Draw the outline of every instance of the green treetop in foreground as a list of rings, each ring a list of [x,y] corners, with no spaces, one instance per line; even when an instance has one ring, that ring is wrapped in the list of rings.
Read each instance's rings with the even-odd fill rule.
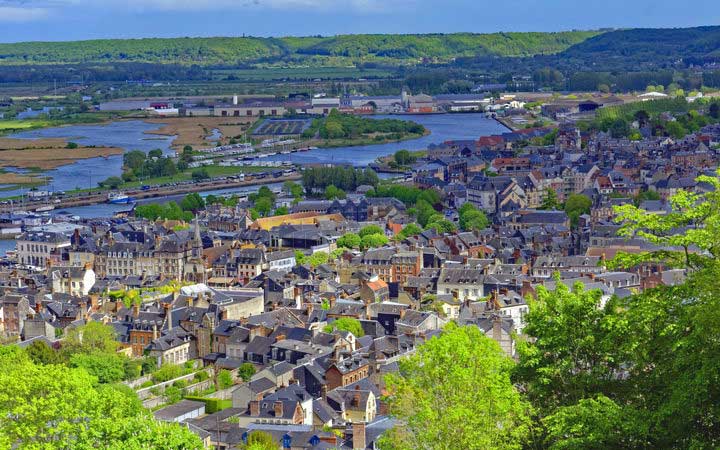
[[[201,449],[202,445],[200,439],[186,428],[179,425],[158,422],[143,408],[134,392],[122,385],[100,384],[97,379],[80,368],[72,368],[59,364],[40,365],[32,362],[23,350],[15,346],[0,347],[0,448],[27,449],[121,449],[125,450],[158,449]]]
[[[400,371],[387,377],[389,411],[403,423],[383,438],[383,449],[519,449],[529,429],[528,406],[510,380],[513,363],[502,351],[496,342],[483,335],[477,327],[460,327],[452,323],[445,328],[442,336],[433,338],[419,348],[417,354],[399,361]]]

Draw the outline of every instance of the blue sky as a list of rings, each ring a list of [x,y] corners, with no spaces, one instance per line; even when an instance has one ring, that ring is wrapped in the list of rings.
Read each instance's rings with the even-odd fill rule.
[[[552,31],[609,27],[681,27],[720,24],[720,8],[716,0],[690,0],[682,2],[662,0],[333,0],[0,0],[0,42],[110,38],[197,36],[236,36],[329,35],[349,33],[391,33],[531,31]]]

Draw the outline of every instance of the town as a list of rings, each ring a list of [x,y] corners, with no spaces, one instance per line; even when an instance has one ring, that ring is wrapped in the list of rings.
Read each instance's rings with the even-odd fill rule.
[[[636,205],[649,214],[664,215],[673,210],[669,199],[682,190],[703,192],[709,185],[695,181],[699,175],[712,175],[717,166],[720,125],[710,124],[681,138],[652,135],[648,122],[631,124],[643,137],[633,140],[601,131],[581,131],[572,119],[563,119],[558,127],[526,128],[471,140],[451,140],[430,146],[418,156],[401,150],[392,157],[410,173],[409,181],[382,181],[371,170],[340,166],[304,167],[302,181],[286,181],[278,193],[266,188],[243,198],[187,195],[180,204],[190,217],[169,219],[162,210],[144,219],[149,206],[136,206],[121,217],[41,222],[8,216],[24,229],[2,271],[1,330],[6,343],[16,341],[22,348],[62,347],[67,335],[96,323],[110,328],[124,358],[143,363],[135,374],[118,374],[159,420],[183,423],[209,446],[228,449],[247,441],[248,432],[264,431],[285,448],[315,448],[319,443],[365,449],[395,424],[384,401],[385,375],[398,370],[398,360],[409,356],[451,322],[476,327],[512,358],[516,357],[515,339],[523,332],[528,303],[539,287],[554,289],[558,284],[602,291],[602,302],[660,286],[682,284],[688,271],[657,264],[608,267],[617,254],[639,254],[673,248],[618,236],[617,206]],[[707,109],[708,119],[717,119],[717,108]]]
[[[131,15],[110,1],[106,6],[122,30],[85,2],[48,2],[36,8],[0,2],[0,22],[16,37],[0,39],[0,449],[348,450],[625,449],[707,449],[720,446],[720,327],[720,58],[720,27],[576,29],[573,21],[562,22],[570,31],[425,34],[371,34],[391,18],[396,33],[422,26],[418,12],[367,2],[291,2],[214,5],[149,2]],[[83,29],[52,30],[64,38],[101,39],[57,42],[41,26],[68,12],[88,17]],[[207,34],[208,11],[221,31],[230,17],[263,37],[181,37]],[[508,29],[552,15],[526,4],[528,11],[511,11],[499,4],[481,12],[505,11]],[[436,5],[424,5],[435,21],[468,23]],[[153,33],[163,38],[148,38],[132,24],[144,22],[153,12]],[[641,16],[636,7],[608,0],[606,9]],[[451,8],[479,16],[471,2],[460,1]],[[323,37],[315,29],[354,33]],[[326,20],[344,14],[347,23]]]

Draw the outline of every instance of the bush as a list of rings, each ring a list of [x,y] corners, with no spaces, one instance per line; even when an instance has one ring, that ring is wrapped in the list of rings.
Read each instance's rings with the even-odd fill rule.
[[[155,383],[159,383],[167,381],[179,377],[183,375],[183,369],[177,365],[166,364],[152,374],[152,378]]]
[[[238,375],[242,380],[246,382],[250,380],[255,373],[255,368],[253,364],[246,362],[241,365],[238,369]]]
[[[230,371],[225,369],[221,369],[217,376],[217,381],[219,389],[227,389],[233,385],[233,377]]]
[[[184,398],[188,400],[196,401],[200,401],[205,403],[206,413],[210,414],[232,407],[232,400],[224,400],[216,398],[209,398],[197,396],[185,396]]]
[[[194,170],[191,175],[192,179],[196,181],[205,180],[209,179],[210,177],[209,173],[207,169],[205,167]]]

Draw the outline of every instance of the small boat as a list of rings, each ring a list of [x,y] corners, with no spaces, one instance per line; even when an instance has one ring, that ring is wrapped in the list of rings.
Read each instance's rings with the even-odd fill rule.
[[[55,207],[51,205],[48,205],[40,207],[36,209],[35,208],[35,212],[41,213],[43,212],[47,212],[51,211],[55,209]]]
[[[113,204],[126,204],[134,202],[135,200],[134,198],[122,193],[109,193],[108,196],[108,203]]]

